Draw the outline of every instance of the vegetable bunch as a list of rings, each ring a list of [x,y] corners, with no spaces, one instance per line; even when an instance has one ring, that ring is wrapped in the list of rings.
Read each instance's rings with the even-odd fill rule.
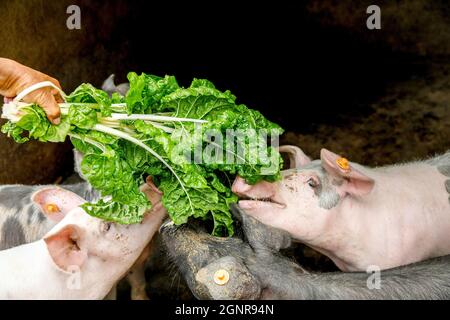
[[[264,156],[252,142],[252,129],[265,130],[274,135],[282,134],[282,128],[267,120],[258,112],[236,102],[236,98],[229,91],[221,92],[208,80],[194,79],[188,88],[180,87],[173,76],[160,77],[146,74],[139,75],[132,72],[127,75],[131,87],[125,97],[115,93],[111,97],[105,92],[89,84],[82,84],[65,98],[65,103],[60,104],[62,114],[61,123],[55,126],[48,121],[43,110],[38,105],[15,102],[3,105],[3,117],[9,120],[1,130],[20,144],[34,138],[43,142],[62,142],[69,136],[75,148],[85,155],[80,166],[82,173],[92,186],[101,192],[103,198],[95,203],[87,203],[82,206],[89,214],[103,219],[124,224],[139,223],[151,205],[139,189],[145,175],[151,175],[158,188],[163,192],[163,203],[175,225],[186,223],[190,217],[214,220],[213,235],[233,235],[233,222],[228,205],[237,201],[237,197],[231,192],[231,184],[236,174],[253,184],[262,179],[273,181],[278,179],[282,160],[277,150],[269,145]],[[230,129],[243,131],[244,135],[230,143],[225,144],[211,137],[227,136]],[[274,170],[267,174],[266,168],[275,164]],[[267,141],[260,137],[259,142],[267,146]]]

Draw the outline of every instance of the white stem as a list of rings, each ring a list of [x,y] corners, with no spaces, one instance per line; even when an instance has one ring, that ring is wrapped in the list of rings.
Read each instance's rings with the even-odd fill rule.
[[[111,117],[107,117],[101,118],[107,121],[115,122],[119,120],[142,120],[147,121],[158,122],[183,122],[202,123],[206,123],[209,121],[198,119],[184,118],[180,118],[168,116],[155,115],[151,114],[133,114],[129,115],[122,113],[112,113]],[[59,103],[62,115],[67,115],[69,111],[70,105],[98,105],[95,103]],[[15,100],[14,102],[18,109],[28,106],[30,106],[33,104],[20,102]],[[111,106],[120,106],[124,104],[114,104]],[[24,90],[23,93],[27,93]]]
[[[162,116],[150,114],[133,114],[129,115],[120,113],[113,113],[110,118],[106,118],[108,119],[119,120],[148,120],[153,121],[168,122],[166,121],[173,122],[186,122],[201,123],[205,123],[209,121],[198,119],[185,118],[181,118],[166,116]]]
[[[150,124],[157,128],[162,130],[166,132],[167,133],[172,133],[175,129],[165,126],[159,124],[151,121],[145,121],[145,122]]]
[[[185,187],[181,180],[174,170],[161,156],[148,146],[137,139],[124,132],[100,124],[96,124],[93,128],[95,130],[108,134],[127,140],[139,146],[145,150],[150,153],[163,163],[172,173],[175,176],[186,195],[188,199],[191,209],[193,215],[194,213],[193,206],[189,195],[185,188]]]
[[[61,89],[51,82],[49,81],[43,81],[30,86],[19,93],[14,99],[15,102],[19,102],[26,96],[30,93],[38,89],[40,89],[46,87],[51,87],[57,90],[63,99],[65,100],[66,95]]]
[[[131,135],[134,135],[135,133],[133,130],[127,127],[121,127],[125,132]]]

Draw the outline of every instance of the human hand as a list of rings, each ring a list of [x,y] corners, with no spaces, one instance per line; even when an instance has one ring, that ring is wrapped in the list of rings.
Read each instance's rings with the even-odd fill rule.
[[[19,93],[25,89],[39,82],[49,81],[58,87],[61,88],[59,81],[47,75],[9,59],[0,58],[0,94],[5,97],[5,102],[8,102],[12,99]],[[53,124],[60,124],[60,109],[58,103],[64,101],[56,88],[41,88],[30,93],[22,99],[29,103],[35,103],[43,108],[48,118]]]

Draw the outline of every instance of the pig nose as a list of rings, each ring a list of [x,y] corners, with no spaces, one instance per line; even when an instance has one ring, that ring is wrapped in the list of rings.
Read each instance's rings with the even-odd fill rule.
[[[247,184],[244,179],[238,176],[237,176],[232,186],[232,192],[238,195],[243,195],[247,192],[252,188],[252,186]]]
[[[239,196],[244,198],[248,197],[253,198],[266,198],[273,197],[276,193],[276,184],[265,181],[261,181],[253,185],[247,184],[243,178],[237,177],[234,182],[232,186],[232,192]]]

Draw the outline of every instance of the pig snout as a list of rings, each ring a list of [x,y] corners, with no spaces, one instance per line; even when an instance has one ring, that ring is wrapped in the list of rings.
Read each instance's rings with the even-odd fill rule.
[[[203,232],[197,231],[185,225],[177,226],[173,223],[165,222],[160,229],[160,233],[166,252],[175,265],[177,266],[180,273],[183,277],[194,295],[198,299],[209,299],[210,297],[207,288],[196,280],[195,276],[199,270],[219,257],[214,253],[213,244],[207,240],[214,238]]]
[[[274,196],[276,192],[275,183],[270,183],[266,181],[262,181],[254,185],[248,185],[244,179],[238,176],[233,183],[232,188],[232,192],[240,197],[244,197],[256,199],[265,198],[270,198]]]

